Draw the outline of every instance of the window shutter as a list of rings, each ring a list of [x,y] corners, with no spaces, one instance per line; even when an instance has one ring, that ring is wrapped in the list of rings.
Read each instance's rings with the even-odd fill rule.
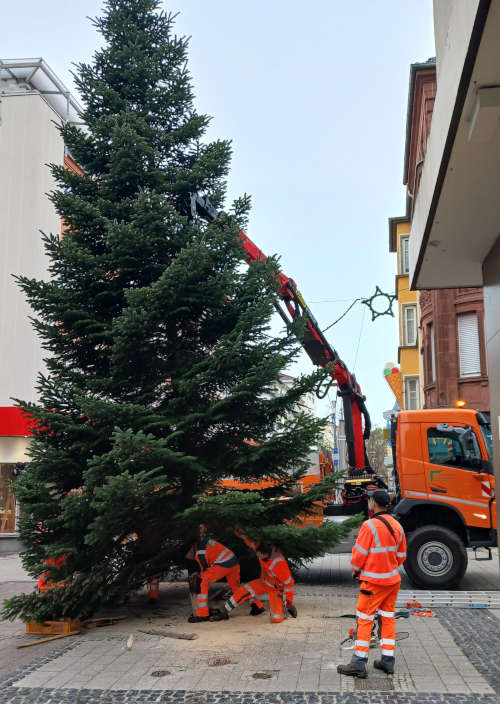
[[[460,377],[481,376],[480,349],[479,340],[478,321],[476,312],[457,315],[458,331],[459,355]]]

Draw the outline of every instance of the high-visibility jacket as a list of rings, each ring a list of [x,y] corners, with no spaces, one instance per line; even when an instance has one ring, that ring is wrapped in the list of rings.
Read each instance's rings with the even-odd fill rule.
[[[406,560],[406,541],[403,528],[395,518],[384,512],[383,519],[391,526],[394,536],[383,522],[374,516],[363,523],[361,527],[355,544],[352,550],[351,565],[353,570],[359,573],[359,578],[363,581],[384,585],[398,584],[401,580],[398,567]]]
[[[292,604],[294,597],[294,581],[286,558],[278,550],[274,550],[269,560],[259,559],[262,572],[262,579],[265,585],[284,593],[287,604]],[[236,533],[245,543],[249,547],[255,551],[258,550],[260,543],[251,540],[243,535]]]
[[[202,537],[197,545],[197,549],[195,554],[195,558],[203,572],[210,567],[215,565],[226,568],[230,568],[239,564],[237,559],[233,552],[222,544],[208,537]]]

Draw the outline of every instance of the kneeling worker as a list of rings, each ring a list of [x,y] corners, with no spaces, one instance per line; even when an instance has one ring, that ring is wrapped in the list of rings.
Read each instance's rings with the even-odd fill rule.
[[[294,593],[294,581],[287,561],[280,551],[273,545],[262,543],[256,543],[237,533],[249,547],[255,550],[261,566],[261,578],[243,584],[224,605],[224,609],[217,614],[210,617],[214,621],[229,619],[229,613],[237,606],[247,601],[252,601],[250,615],[258,615],[264,611],[264,607],[258,597],[267,593],[269,597],[270,611],[270,618],[273,623],[279,623],[286,618],[284,603],[289,614],[293,617],[297,618],[297,608],[293,605]]]
[[[395,618],[394,611],[401,580],[399,568],[406,558],[406,540],[402,525],[386,511],[390,502],[389,492],[377,489],[369,499],[368,506],[373,515],[363,523],[352,551],[351,564],[354,578],[360,580],[360,592],[356,608],[357,618],[356,638],[353,655],[348,665],[339,665],[337,671],[342,674],[363,678],[367,677],[366,667],[373,624],[377,612],[381,619],[381,659],[374,662],[374,667],[391,675],[394,671],[395,629]]]
[[[193,546],[194,559],[198,562],[201,572],[200,592],[196,598],[197,609],[195,614],[190,616],[187,620],[191,623],[209,621],[208,593],[210,584],[225,577],[234,596],[240,586],[240,568],[238,560],[232,551],[219,542],[204,534],[200,539],[198,543]]]

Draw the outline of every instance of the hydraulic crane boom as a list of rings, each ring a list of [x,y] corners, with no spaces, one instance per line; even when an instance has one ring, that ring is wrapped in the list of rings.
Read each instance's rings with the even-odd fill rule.
[[[372,471],[369,464],[365,449],[365,442],[370,436],[371,424],[364,397],[354,375],[348,369],[337,353],[326,340],[315,318],[303,298],[294,281],[279,271],[280,296],[284,303],[286,310],[276,302],[276,308],[286,323],[300,316],[306,316],[305,332],[301,344],[313,363],[322,367],[332,364],[331,371],[332,380],[338,384],[338,392],[343,402],[346,437],[350,470]],[[190,218],[201,217],[211,222],[220,219],[225,215],[213,207],[207,198],[192,194],[190,202]],[[266,255],[256,246],[244,232],[240,230],[240,239],[243,248],[247,254],[247,261],[256,261],[265,259]]]

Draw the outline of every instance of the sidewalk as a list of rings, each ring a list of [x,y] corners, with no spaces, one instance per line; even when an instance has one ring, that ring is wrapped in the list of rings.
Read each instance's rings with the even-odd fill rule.
[[[7,655],[22,656],[22,661],[10,661],[9,671],[0,682],[0,703],[121,702],[128,704],[156,701],[189,704],[331,704],[338,702],[444,702],[466,704],[478,702],[500,702],[500,663],[495,662],[500,649],[500,625],[496,611],[483,609],[437,609],[433,618],[415,617],[397,620],[397,673],[391,678],[373,669],[374,650],[370,655],[368,680],[355,680],[336,674],[337,664],[349,661],[352,651],[339,648],[354,621],[338,617],[354,611],[356,587],[346,576],[343,563],[347,556],[334,556],[340,577],[336,583],[312,584],[307,574],[301,576],[308,582],[297,586],[296,603],[300,616],[277,625],[269,623],[268,616],[250,617],[246,605],[235,611],[228,622],[187,624],[190,606],[185,583],[162,583],[159,608],[151,611],[144,608],[145,594],[140,594],[128,610],[129,618],[114,625],[69,638],[17,651],[14,646],[37,637],[24,635],[23,623],[0,623],[0,678]],[[193,632],[200,636],[195,640],[179,640],[141,632],[156,629]],[[32,587],[29,583],[8,581],[0,586],[0,596]],[[489,579],[490,563],[479,563],[478,580]],[[133,650],[127,651],[125,645],[130,634],[134,634]],[[3,565],[0,557],[0,575],[9,576]]]

